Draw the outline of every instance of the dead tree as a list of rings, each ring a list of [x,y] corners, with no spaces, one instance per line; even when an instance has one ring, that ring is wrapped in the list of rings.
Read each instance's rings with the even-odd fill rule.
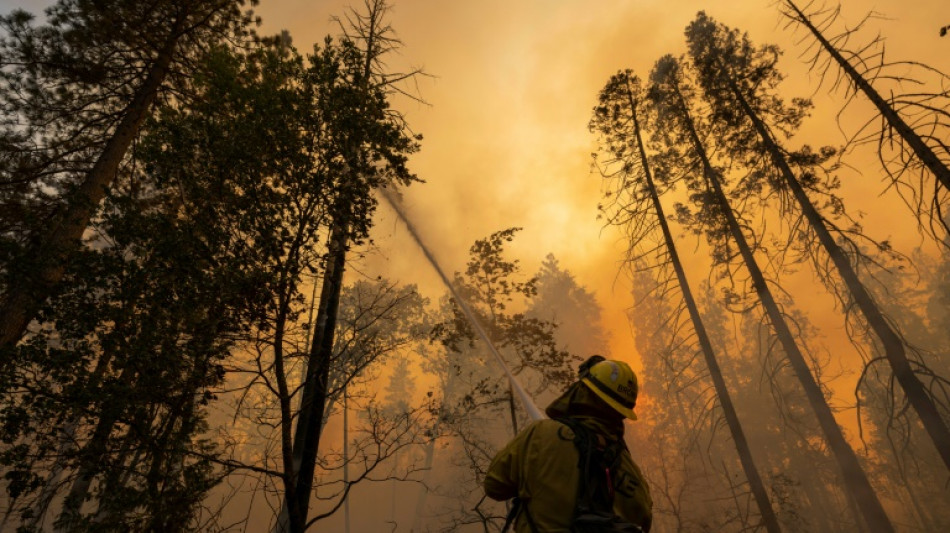
[[[950,187],[950,147],[947,143],[947,135],[950,130],[950,112],[947,108],[947,91],[914,93],[884,96],[874,83],[888,80],[913,85],[922,83],[905,75],[889,73],[897,66],[912,66],[937,75],[944,83],[948,77],[932,68],[916,62],[885,62],[882,37],[876,37],[868,43],[852,48],[848,48],[849,41],[873,14],[869,14],[857,26],[829,36],[828,31],[840,15],[840,5],[808,11],[815,3],[810,1],[803,9],[792,0],[783,0],[779,3],[781,14],[789,20],[788,25],[802,27],[815,43],[809,49],[808,61],[813,70],[818,70],[823,83],[831,70],[837,72],[832,83],[834,89],[844,84],[848,103],[861,93],[878,111],[849,141],[857,143],[873,142],[886,173],[899,193],[903,187],[911,189],[911,197],[906,200],[920,220],[920,224],[934,234],[937,227],[950,231],[946,224],[944,211]],[[904,174],[917,169],[921,171],[918,183],[909,183]],[[931,185],[926,183],[923,177],[929,174],[936,181]],[[889,155],[887,150],[895,150],[897,155]]]
[[[950,429],[943,419],[931,394],[918,377],[913,365],[907,356],[907,343],[884,314],[860,279],[851,258],[836,241],[832,232],[834,228],[820,212],[809,196],[803,184],[812,180],[810,176],[796,176],[791,167],[787,150],[781,146],[767,119],[794,128],[804,111],[786,107],[781,98],[770,90],[781,77],[774,65],[777,58],[770,47],[755,48],[747,38],[704,17],[691,25],[687,35],[691,45],[690,51],[707,100],[712,108],[714,117],[724,123],[717,130],[726,147],[736,159],[759,162],[757,167],[766,177],[765,182],[781,196],[791,195],[790,203],[796,205],[845,284],[845,294],[839,295],[845,309],[855,305],[861,312],[869,328],[880,342],[887,360],[909,403],[915,410],[948,469],[950,469]]]
[[[710,220],[709,231],[715,238],[717,232],[734,244],[750,277],[755,291],[775,332],[817,418],[825,439],[841,469],[844,483],[857,502],[865,522],[873,532],[892,532],[893,528],[854,451],[845,439],[824,396],[803,355],[758,263],[746,235],[752,233],[751,229],[740,224],[721,185],[722,175],[712,164],[694,118],[691,105],[682,88],[682,73],[678,61],[668,56],[660,60],[651,78],[654,87],[653,94],[661,113],[666,113],[689,147],[689,159],[699,162],[697,171],[702,177],[693,179],[694,199],[700,201],[704,220]],[[722,258],[727,260],[735,252],[727,252]]]
[[[628,71],[613,76],[601,93],[591,126],[605,137],[605,151],[614,158],[619,168],[614,174],[602,172],[606,178],[618,181],[617,215],[608,219],[615,223],[626,223],[625,228],[631,240],[629,262],[645,255],[637,249],[639,243],[658,225],[661,232],[666,261],[675,271],[676,281],[685,304],[707,366],[720,405],[742,466],[767,531],[775,533],[781,530],[764,485],[757,469],[718,362],[681,262],[663,209],[642,138],[643,92],[638,79]],[[641,220],[649,216],[651,221]]]

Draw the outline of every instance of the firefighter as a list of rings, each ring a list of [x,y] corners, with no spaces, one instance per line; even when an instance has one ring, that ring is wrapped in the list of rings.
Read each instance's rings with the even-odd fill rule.
[[[548,419],[535,422],[528,426],[495,456],[484,479],[484,488],[488,497],[497,500],[515,499],[505,529],[513,522],[515,533],[559,533],[586,529],[578,524],[587,520],[601,524],[600,528],[589,526],[588,531],[649,531],[652,519],[652,502],[647,484],[624,443],[624,419],[637,420],[633,411],[638,391],[637,377],[626,363],[593,356],[581,365],[580,378],[546,408]]]

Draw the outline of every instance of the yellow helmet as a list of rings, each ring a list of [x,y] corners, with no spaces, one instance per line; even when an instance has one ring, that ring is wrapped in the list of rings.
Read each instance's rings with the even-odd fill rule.
[[[607,360],[600,356],[592,356],[581,368],[581,382],[612,408],[627,418],[634,420],[638,419],[633,411],[636,402],[638,391],[638,384],[636,375],[627,363],[621,361]]]

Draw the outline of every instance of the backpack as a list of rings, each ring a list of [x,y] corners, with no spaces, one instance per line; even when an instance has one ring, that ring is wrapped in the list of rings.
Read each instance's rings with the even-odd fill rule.
[[[626,446],[622,441],[611,446],[601,445],[590,431],[572,418],[556,419],[570,428],[574,434],[574,444],[578,451],[578,463],[579,475],[576,501],[570,531],[574,533],[642,533],[642,528],[627,521],[613,512],[614,489],[612,473],[617,472]],[[512,507],[507,516],[502,533],[506,533],[518,514],[523,511],[532,531],[537,532],[534,521],[527,509],[519,499],[515,497]]]

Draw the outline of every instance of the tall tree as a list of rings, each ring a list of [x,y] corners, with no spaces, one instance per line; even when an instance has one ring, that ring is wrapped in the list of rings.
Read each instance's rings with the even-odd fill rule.
[[[834,35],[826,34],[840,15],[840,5],[808,11],[812,6],[811,1],[803,9],[792,0],[781,0],[779,10],[792,26],[799,26],[814,40],[809,59],[813,69],[819,71],[823,82],[829,71],[836,71],[832,84],[836,88],[844,84],[848,101],[861,93],[877,110],[878,116],[868,120],[854,138],[858,142],[874,142],[885,171],[898,189],[909,188],[914,196],[908,202],[917,212],[931,232],[938,226],[949,229],[945,222],[947,196],[950,192],[950,149],[945,139],[950,129],[950,113],[947,109],[946,92],[942,89],[914,94],[882,95],[879,86],[885,80],[909,81],[906,67],[921,68],[929,73],[936,73],[934,69],[916,62],[885,62],[881,36],[855,48],[849,48],[848,43],[869,18]],[[903,176],[909,171],[918,171],[933,178],[934,184],[929,186],[922,177],[918,183]],[[947,79],[946,74],[938,73],[943,86]],[[888,155],[888,150],[895,150],[896,155]],[[899,66],[903,72],[894,71]]]
[[[808,530],[848,532],[863,529],[859,517],[841,510],[849,507],[848,492],[840,481],[840,471],[823,438],[821,429],[812,413],[807,399],[782,351],[776,347],[775,335],[759,309],[733,309],[742,300],[729,304],[726,308],[737,314],[736,353],[744,355],[727,359],[722,365],[744,386],[737,387],[736,402],[745,417],[753,446],[763,452],[763,463],[771,466],[776,503],[784,524],[791,530]],[[821,385],[831,384],[835,377],[833,360],[830,353],[821,349],[816,332],[803,314],[796,310],[791,297],[785,294],[781,304],[797,328],[798,338]],[[716,324],[711,318],[707,310],[707,324]]]
[[[412,398],[415,388],[415,382],[411,372],[410,363],[408,359],[399,359],[394,365],[385,390],[386,394],[386,402],[387,408],[393,413],[407,413],[412,402]]]
[[[406,168],[407,156],[418,148],[418,137],[410,134],[402,116],[390,108],[388,98],[393,86],[401,77],[394,79],[385,69],[384,56],[400,45],[386,19],[389,6],[387,0],[365,0],[363,12],[350,11],[349,28],[344,28],[342,63],[337,70],[328,72],[334,77],[327,86],[338,94],[328,103],[327,114],[340,128],[335,139],[335,151],[331,153],[337,167],[331,175],[335,182],[329,202],[332,228],[315,328],[305,371],[300,411],[293,440],[294,479],[279,518],[275,531],[297,533],[305,530],[324,412],[326,407],[329,370],[338,305],[347,251],[351,244],[359,244],[367,237],[375,208],[373,188],[399,184],[407,185],[418,179]]]
[[[895,385],[892,373],[883,365],[874,365],[872,360],[861,373],[861,407],[870,424],[864,428],[870,446],[890,452],[881,456],[874,466],[885,476],[896,481],[891,489],[894,499],[903,502],[907,521],[919,521],[923,530],[941,530],[947,527],[950,509],[940,503],[944,497],[942,487],[947,475],[941,457],[916,417],[910,416],[903,403],[895,403]],[[876,291],[875,297],[888,316],[897,320],[901,330],[914,341],[919,356],[934,373],[934,379],[946,383],[946,376],[950,376],[950,363],[944,355],[950,351],[950,331],[946,324],[948,306],[945,300],[949,288],[945,256],[932,257],[920,252],[913,258],[916,271],[874,272],[881,277],[884,290]],[[946,391],[934,386],[934,391],[943,401],[947,401]]]
[[[205,423],[204,408],[223,379],[222,363],[231,347],[247,330],[270,279],[256,267],[255,250],[231,223],[237,218],[250,227],[248,205],[260,206],[242,195],[252,192],[275,147],[256,135],[262,128],[251,128],[235,116],[236,103],[207,88],[208,79],[230,88],[236,60],[227,50],[217,50],[197,74],[192,88],[204,96],[206,108],[182,113],[166,108],[163,123],[152,123],[136,154],[144,164],[118,176],[95,223],[95,246],[80,251],[65,272],[66,288],[40,309],[42,328],[12,351],[15,371],[3,399],[4,414],[27,408],[36,424],[20,426],[20,442],[34,442],[34,475],[49,465],[43,491],[24,514],[23,525],[43,525],[52,499],[59,493],[65,500],[56,529],[75,531],[95,528],[181,530],[189,528],[197,507],[216,476],[211,467],[214,450],[198,437]],[[269,134],[280,137],[283,121],[294,115],[275,113]],[[220,130],[199,119],[211,108]],[[23,392],[32,390],[46,397],[43,408]],[[23,465],[15,465],[7,473],[23,473]],[[275,87],[261,83],[261,93]],[[47,446],[62,439],[70,444]]]
[[[705,530],[726,530],[760,527],[762,522],[753,499],[743,497],[748,494],[744,475],[725,471],[737,462],[734,443],[729,441],[728,433],[718,431],[723,422],[714,391],[709,385],[708,370],[696,345],[694,332],[682,308],[681,298],[668,298],[665,284],[656,280],[656,269],[642,260],[631,274],[633,305],[628,313],[637,351],[643,355],[641,409],[637,424],[631,427],[631,445],[637,450],[649,482],[654,501],[655,527],[680,531]],[[752,516],[744,516],[740,509]]]
[[[694,200],[702,205],[696,215],[709,239],[715,243],[714,256],[722,263],[728,263],[736,254],[730,248],[734,243],[743,266],[750,276],[752,286],[817,417],[824,437],[842,470],[842,478],[858,505],[867,525],[873,531],[893,531],[893,527],[856,456],[839,427],[819,385],[807,363],[759,265],[746,235],[755,236],[748,225],[740,224],[722,187],[722,173],[714,167],[700,133],[701,122],[693,116],[695,89],[686,83],[680,63],[669,55],[658,62],[651,76],[651,94],[659,108],[658,113],[664,122],[657,124],[657,131],[663,132],[668,148],[669,165],[674,165],[683,173]]]
[[[715,128],[718,138],[733,158],[749,165],[750,175],[755,182],[746,187],[768,186],[782,198],[782,204],[795,204],[846,286],[847,294],[839,294],[843,309],[859,307],[869,328],[881,343],[884,353],[910,404],[917,413],[946,465],[950,470],[950,430],[941,415],[931,393],[920,380],[907,356],[906,342],[881,310],[859,278],[854,265],[860,259],[855,253],[847,254],[837,242],[832,232],[840,238],[846,236],[819,211],[805,189],[828,196],[829,192],[816,177],[818,162],[808,151],[791,153],[779,143],[775,130],[788,135],[797,129],[809,102],[798,100],[788,107],[776,92],[776,86],[782,77],[775,67],[779,51],[773,46],[755,47],[746,36],[715,22],[703,13],[687,28],[687,38],[700,83],[712,111],[711,120],[720,122]],[[790,166],[796,162],[803,163],[803,173],[797,177]],[[829,203],[842,210],[840,199],[832,197]]]
[[[141,2],[130,0],[99,2],[84,0],[63,0],[48,9],[46,26],[32,27],[32,16],[18,10],[0,20],[7,35],[0,44],[3,109],[2,125],[15,130],[4,134],[3,159],[12,163],[2,171],[5,211],[18,204],[26,204],[32,220],[12,226],[28,230],[15,252],[5,254],[0,319],[0,367],[10,366],[10,349],[20,340],[46,299],[53,295],[101,202],[110,189],[132,143],[159,97],[171,86],[186,88],[190,61],[197,52],[223,39],[244,34],[249,15],[242,12],[243,0],[204,0]],[[35,209],[50,189],[58,192],[49,202],[52,206],[36,214]]]
[[[194,164],[214,178],[208,193],[230,198],[232,210],[221,212],[216,223],[232,232],[232,246],[245,256],[248,267],[266,273],[263,297],[250,309],[255,318],[254,338],[263,332],[273,353],[277,389],[288,389],[282,364],[292,333],[289,328],[299,310],[300,288],[305,272],[318,270],[328,209],[325,201],[333,186],[330,176],[337,153],[333,135],[341,135],[340,122],[333,119],[341,94],[333,89],[345,51],[329,43],[312,54],[309,67],[285,40],[270,42],[224,60],[222,71],[200,78],[199,106],[186,104],[182,110],[167,110],[155,128],[159,153],[168,156],[160,170],[170,173],[190,171]],[[288,436],[292,418],[288,395],[282,407],[287,417]],[[201,209],[204,205],[185,203],[188,209]]]
[[[608,220],[621,226],[630,241],[627,261],[631,266],[646,260],[646,256],[657,247],[644,244],[658,227],[662,235],[662,252],[658,252],[658,271],[671,267],[675,273],[676,284],[682,297],[709,372],[718,401],[723,413],[742,466],[767,531],[775,533],[781,530],[767,492],[757,469],[744,432],[722,374],[717,358],[696,304],[667,221],[644,145],[641,124],[645,121],[643,108],[645,100],[640,80],[628,70],[613,76],[600,94],[599,104],[595,109],[590,128],[602,135],[602,151],[608,158],[602,171],[605,178],[612,181],[611,191],[617,191],[610,200],[613,213],[608,215]],[[662,184],[666,180],[665,176],[660,178]]]

